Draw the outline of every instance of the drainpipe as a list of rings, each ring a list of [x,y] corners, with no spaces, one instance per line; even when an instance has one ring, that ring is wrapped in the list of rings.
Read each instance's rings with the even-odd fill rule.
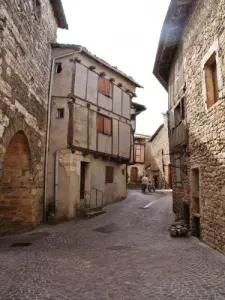
[[[54,168],[54,208],[56,213],[56,211],[57,207],[59,198],[59,192],[58,194],[59,186],[59,151],[58,149],[55,153]]]
[[[48,165],[48,161],[49,141],[50,129],[51,109],[52,91],[53,85],[53,81],[55,65],[56,60],[82,52],[83,48],[82,46],[78,51],[73,51],[73,52],[62,55],[59,56],[52,59],[50,77],[49,91],[48,102],[47,121],[46,136],[45,158],[44,171],[44,194],[43,213],[43,217],[44,221],[47,221],[47,179]]]

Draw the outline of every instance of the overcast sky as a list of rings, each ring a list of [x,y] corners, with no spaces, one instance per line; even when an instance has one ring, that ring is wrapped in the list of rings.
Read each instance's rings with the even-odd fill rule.
[[[106,0],[62,0],[69,27],[69,31],[59,30],[58,35],[58,42],[79,44],[86,47],[90,51],[131,76],[142,85],[145,86],[143,90],[137,89],[137,97],[133,100],[147,106],[147,111],[141,114],[137,119],[137,126],[136,133],[153,134],[154,132],[163,121],[161,113],[167,111],[167,93],[152,74],[152,71],[160,33],[165,16],[170,0],[159,0],[155,1],[145,0],[116,0],[112,1]]]

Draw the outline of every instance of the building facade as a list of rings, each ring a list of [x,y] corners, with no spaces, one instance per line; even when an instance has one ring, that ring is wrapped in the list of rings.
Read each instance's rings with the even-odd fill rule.
[[[164,123],[159,127],[146,144],[145,153],[145,169],[147,174],[150,181],[154,183],[156,189],[166,189],[171,188],[172,181],[171,178],[171,174],[170,155],[169,148],[168,125],[168,119],[167,114],[164,114]]]
[[[142,178],[145,174],[145,148],[146,144],[150,137],[145,135],[139,134],[135,134],[134,137],[134,146],[133,161],[129,163],[128,170],[128,178],[129,178],[128,182],[131,183],[140,183]]]
[[[135,88],[141,86],[132,79],[114,67],[92,54],[87,49],[74,45],[53,44],[53,56],[55,60],[55,67],[53,79],[50,135],[48,165],[48,184],[47,188],[48,202],[54,205],[56,219],[69,219],[75,217],[77,209],[83,205],[95,208],[117,201],[126,196],[126,165],[130,161],[133,143],[133,134],[131,121],[132,99],[135,95]]]
[[[174,211],[178,217],[186,219],[189,223],[192,233],[213,248],[225,253],[225,238],[224,234],[225,222],[225,154],[224,150],[225,138],[224,130],[225,124],[225,104],[224,100],[225,90],[224,86],[225,70],[224,64],[225,48],[225,35],[224,26],[225,0],[207,1],[200,0],[190,1],[171,1],[169,9],[163,27],[155,63],[154,73],[162,84],[169,92],[169,116],[170,120],[169,133],[173,182],[173,205]]]
[[[51,59],[51,43],[56,40],[57,27],[67,28],[67,26],[61,2],[57,1],[42,0],[30,1],[0,0],[0,120],[0,234],[5,234],[38,225],[42,217],[43,205],[44,159],[46,135],[47,112]]]

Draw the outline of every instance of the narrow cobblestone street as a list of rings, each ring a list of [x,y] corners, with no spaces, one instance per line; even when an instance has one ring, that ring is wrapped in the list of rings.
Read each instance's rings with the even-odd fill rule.
[[[55,299],[100,300],[114,299],[118,300],[135,299],[145,300],[154,299],[225,299],[225,257],[204,245],[194,238],[171,238],[167,230],[170,223],[173,219],[171,195],[158,193],[151,195],[143,195],[134,190],[129,192],[128,199],[107,207],[107,213],[93,219],[67,222],[56,226],[45,226],[24,235],[4,238],[0,239],[0,291],[2,300],[43,299]],[[32,245],[23,248],[10,246],[16,242],[30,242]],[[140,209],[151,202],[147,209]]]

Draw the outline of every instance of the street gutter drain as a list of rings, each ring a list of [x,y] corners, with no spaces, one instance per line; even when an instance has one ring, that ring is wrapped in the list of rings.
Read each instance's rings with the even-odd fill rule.
[[[94,231],[102,233],[112,233],[118,230],[118,228],[115,224],[111,223],[113,224],[106,225],[92,230]]]
[[[26,247],[31,245],[33,243],[29,242],[16,242],[18,243],[14,243],[10,246],[13,247]]]

